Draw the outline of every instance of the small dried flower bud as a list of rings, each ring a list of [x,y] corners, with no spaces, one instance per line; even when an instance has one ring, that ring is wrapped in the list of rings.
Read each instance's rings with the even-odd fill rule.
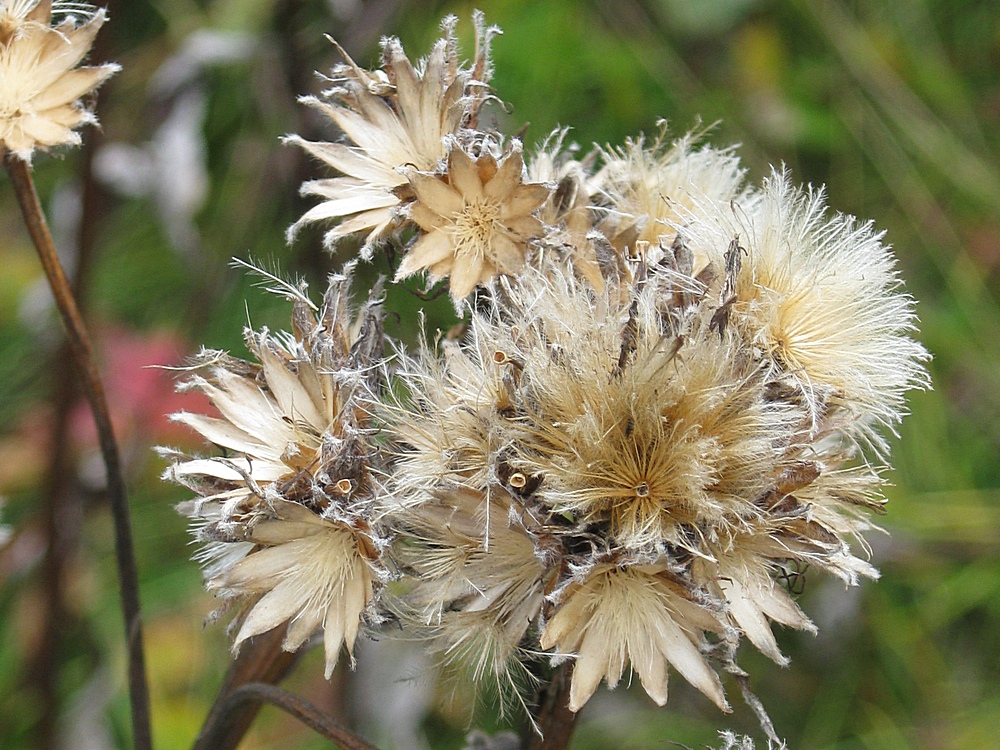
[[[515,472],[510,476],[509,481],[510,486],[516,489],[521,489],[525,487],[527,483],[527,478],[522,472]]]
[[[338,481],[335,486],[338,492],[343,495],[347,495],[352,491],[354,486],[351,480],[345,478]]]

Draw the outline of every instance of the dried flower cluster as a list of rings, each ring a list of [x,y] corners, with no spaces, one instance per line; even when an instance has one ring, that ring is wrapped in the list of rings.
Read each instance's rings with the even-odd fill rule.
[[[30,161],[33,151],[66,144],[77,145],[81,139],[74,129],[85,123],[97,123],[93,113],[80,103],[81,98],[98,87],[119,68],[115,63],[89,67],[76,67],[89,51],[98,31],[106,19],[104,9],[94,10],[81,3],[46,0],[0,0],[0,145],[25,161]],[[54,17],[60,20],[53,26]]]
[[[296,293],[293,334],[249,333],[255,364],[208,352],[190,386],[209,394],[223,417],[177,416],[227,452],[225,457],[179,460],[169,472],[203,496],[184,508],[200,524],[210,588],[248,599],[236,642],[286,621],[291,650],[323,629],[329,674],[343,640],[350,649],[364,614],[373,622],[386,606],[435,645],[446,662],[501,684],[515,684],[541,660],[574,660],[569,706],[579,711],[603,680],[612,688],[632,669],[653,701],[665,703],[670,668],[727,711],[721,672],[744,676],[733,657],[743,636],[780,665],[788,662],[774,640],[772,623],[815,631],[784,582],[809,565],[852,584],[878,574],[862,553],[869,512],[879,512],[887,448],[882,435],[902,418],[906,390],[927,385],[924,349],[910,337],[914,327],[913,301],[900,291],[892,255],[872,226],[827,211],[822,191],[796,189],[781,172],[751,187],[734,152],[699,145],[697,137],[632,141],[579,158],[560,130],[528,157],[517,139],[477,129],[479,108],[488,98],[490,30],[477,18],[477,48],[471,68],[459,65],[451,20],[427,60],[415,67],[395,39],[384,42],[383,69],[367,72],[348,59],[324,100],[308,99],[343,130],[346,143],[298,143],[342,174],[307,184],[304,191],[326,199],[295,225],[334,219],[327,243],[361,232],[366,252],[381,245],[406,250],[396,279],[426,270],[431,281],[446,277],[466,320],[462,334],[425,340],[415,353],[383,358],[377,299],[372,296],[351,325],[344,277],[335,277],[318,314]],[[399,601],[381,595],[389,569],[403,579]]]
[[[258,362],[239,360],[217,351],[203,351],[195,374],[182,386],[204,392],[221,413],[221,419],[182,412],[173,416],[227,452],[211,459],[179,457],[166,475],[202,495],[181,508],[194,522],[197,538],[207,543],[201,552],[209,587],[224,597],[249,600],[238,619],[235,648],[246,639],[288,622],[284,648],[295,651],[319,629],[324,633],[327,677],[332,673],[343,643],[351,652],[363,614],[387,576],[380,560],[385,539],[373,511],[378,488],[376,452],[370,441],[370,418],[364,395],[371,391],[372,362],[378,360],[382,346],[381,312],[375,293],[353,322],[347,310],[347,277],[333,277],[320,310],[295,291],[292,334],[246,331],[246,343]]]

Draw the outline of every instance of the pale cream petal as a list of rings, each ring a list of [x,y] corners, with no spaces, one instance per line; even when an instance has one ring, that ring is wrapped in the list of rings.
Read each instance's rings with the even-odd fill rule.
[[[456,257],[451,273],[449,282],[451,297],[456,300],[464,299],[470,294],[477,284],[485,261],[481,255],[470,257]]]
[[[660,651],[688,682],[707,696],[721,709],[727,713],[731,710],[725,698],[723,689],[717,674],[710,668],[697,648],[672,618],[667,615],[656,618],[655,634],[656,644]]]
[[[492,239],[490,246],[491,263],[502,273],[514,274],[523,268],[525,258],[523,248],[502,233],[496,233]]]
[[[336,666],[344,639],[345,623],[345,604],[343,596],[338,596],[331,601],[326,613],[324,624],[324,634],[325,678],[329,680]]]
[[[253,607],[244,621],[234,642],[234,650],[246,639],[268,631],[281,624],[294,615],[299,605],[298,597],[293,589],[286,584],[280,584],[263,596]],[[256,556],[261,553],[255,553],[251,558]]]
[[[720,579],[719,585],[729,605],[729,613],[736,623],[758,650],[780,665],[785,666],[790,662],[779,650],[769,624],[760,609],[752,599],[746,589],[738,579],[732,577],[728,579]]]
[[[410,207],[410,218],[422,229],[426,232],[431,232],[450,225],[449,221],[420,203],[413,203]]]
[[[612,689],[616,687],[622,676],[626,664],[629,660],[626,651],[625,644],[620,642],[616,643],[612,643],[609,638],[608,649],[606,679],[608,687]]]
[[[540,645],[543,650],[549,650],[568,638],[569,633],[579,628],[588,603],[586,595],[580,592],[575,594],[571,594],[568,600],[561,606],[553,617],[549,620],[540,637]],[[575,646],[567,646],[562,649],[565,653],[575,650]]]
[[[461,212],[464,206],[463,198],[457,191],[435,176],[408,169],[406,173],[419,201],[429,209],[444,217],[451,217]]]
[[[381,189],[388,189],[405,183],[407,179],[390,165],[371,157],[363,150],[338,143],[318,142],[308,141],[297,136],[288,136],[285,141],[299,146],[315,157],[336,169],[361,181],[365,184],[375,185]]]
[[[528,239],[541,236],[544,232],[544,224],[539,220],[532,216],[519,216],[503,222],[508,231],[520,239]]]
[[[431,280],[439,280],[450,274],[454,266],[454,256],[449,256],[449,257],[433,265],[429,268],[428,275]]]
[[[283,650],[293,652],[298,650],[321,626],[324,618],[324,612],[307,606],[290,621],[282,646]]]
[[[23,133],[40,145],[48,147],[63,144],[79,144],[80,136],[69,128],[45,118],[32,114],[28,114],[18,118],[18,123]]]
[[[256,551],[223,572],[216,578],[207,583],[209,589],[237,589],[241,591],[265,591],[273,586],[291,589],[287,572],[297,569],[302,559],[302,544],[295,542],[266,548]]]
[[[542,184],[526,184],[516,186],[501,204],[501,217],[504,221],[516,217],[529,215],[543,204],[549,198],[550,190]],[[499,179],[500,175],[493,180]]]
[[[392,224],[392,208],[382,208],[364,212],[344,221],[343,221],[324,235],[324,244],[331,247],[336,240],[362,230],[374,227],[376,231],[371,235],[378,235]],[[368,239],[370,241],[374,238],[370,235]]]
[[[297,422],[305,422],[318,434],[322,434],[328,426],[328,422],[321,415],[316,405],[296,374],[290,372],[283,360],[264,343],[258,353],[268,387],[286,416]]]
[[[505,159],[495,175],[484,186],[484,193],[488,198],[505,201],[514,188],[521,183],[523,163],[520,143],[516,141],[510,153]]]
[[[267,520],[258,523],[253,527],[249,535],[250,540],[256,543],[268,545],[283,545],[293,541],[321,533],[328,528],[318,523],[298,521],[274,520]]]
[[[421,94],[421,82],[410,61],[399,44],[392,40],[387,49],[392,75],[400,110],[408,130],[412,133],[418,131],[421,120],[420,104]],[[415,145],[422,146],[418,137]]]
[[[647,643],[646,648],[652,652],[637,654],[633,651],[631,661],[633,666],[640,676],[640,681],[645,691],[658,706],[666,705],[668,693],[668,674],[666,658],[656,649],[651,648],[653,644]],[[650,634],[645,634],[646,638]]]
[[[421,269],[430,267],[454,255],[455,249],[449,236],[442,231],[433,231],[422,236],[414,245],[404,258],[397,271],[395,280],[398,281],[419,272]]]
[[[72,104],[65,104],[60,106],[38,111],[33,114],[43,119],[49,120],[56,124],[69,128],[75,128],[84,123],[94,123],[96,121],[92,113],[86,110]]]
[[[354,564],[354,569],[345,581],[343,594],[345,615],[344,642],[348,652],[352,653],[361,622],[361,615],[365,608],[368,598],[367,592],[369,588],[364,563],[359,560]]]
[[[117,65],[105,65],[98,67],[89,67],[66,71],[40,93],[32,99],[31,104],[37,110],[45,110],[75,101],[88,92],[94,89],[119,69]]]
[[[593,694],[605,674],[607,664],[609,641],[605,634],[599,634],[592,627],[585,635],[573,670],[570,693],[569,708],[572,712],[577,712],[582,708]]]
[[[35,22],[45,26],[49,26],[51,22],[52,0],[39,0],[35,6],[25,15],[25,20],[31,22]]]
[[[446,40],[440,40],[435,45],[426,63],[421,87],[420,108],[420,127],[416,129],[418,144],[424,153],[442,153],[442,108],[445,104],[445,98],[449,92],[445,90],[446,58]],[[457,129],[458,122],[448,129],[447,133]]]
[[[448,176],[452,186],[461,194],[467,203],[483,195],[483,186],[475,166],[474,162],[464,150],[456,145],[450,150],[448,164]]]
[[[769,581],[771,585],[758,591],[755,599],[763,612],[772,620],[787,626],[813,633],[817,632],[816,626],[804,613],[785,590]]]
[[[330,220],[379,209],[390,208],[398,204],[400,200],[390,193],[382,191],[360,191],[350,197],[324,201],[308,211],[298,220],[297,224],[302,225],[313,222]]]
[[[243,482],[248,474],[254,481],[261,483],[275,481],[290,472],[289,468],[283,464],[261,459],[253,460],[240,456],[234,456],[227,459],[195,459],[178,464],[172,468],[172,473],[177,476],[208,476],[228,481]]]
[[[255,439],[228,421],[187,412],[178,412],[170,416],[171,421],[186,425],[200,433],[208,441],[222,447],[259,457],[265,457],[276,460],[280,459],[280,452]]]
[[[498,275],[498,272],[495,266],[488,260],[484,260],[483,268],[480,277],[480,284],[486,284]]]

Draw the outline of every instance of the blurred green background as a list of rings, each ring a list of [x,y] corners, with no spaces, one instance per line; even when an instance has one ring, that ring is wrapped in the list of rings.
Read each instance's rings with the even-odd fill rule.
[[[172,393],[173,374],[148,365],[178,365],[202,344],[243,354],[242,325],[286,327],[289,308],[229,265],[230,257],[253,258],[310,280],[317,294],[325,274],[354,252],[348,246],[334,260],[320,249],[320,230],[305,230],[290,248],[283,232],[306,208],[297,185],[322,171],[280,136],[337,137],[295,98],[324,88],[313,70],[328,70],[337,58],[322,34],[331,33],[363,64],[376,65],[378,37],[397,33],[413,58],[429,50],[444,14],[457,14],[466,56],[471,56],[471,11],[478,6],[505,32],[494,44],[497,125],[535,144],[557,125],[569,125],[578,144],[615,144],[668,120],[674,133],[716,122],[708,138],[717,146],[736,144],[754,182],[782,163],[799,183],[826,184],[833,208],[874,220],[895,248],[907,289],[918,301],[921,339],[933,354],[934,391],[915,394],[894,451],[886,534],[870,538],[882,580],[849,590],[816,574],[808,577],[802,605],[820,627],[819,637],[781,631],[778,638],[793,664],[782,670],[747,647],[740,657],[778,730],[793,748],[970,750],[1000,748],[1000,73],[1000,3],[965,0],[557,0],[457,3],[404,0],[125,0],[113,3],[93,59],[121,62],[124,70],[99,92],[100,129],[84,132],[85,148],[35,159],[35,178],[66,263],[73,268],[103,354],[103,369],[127,463],[144,603],[157,749],[189,748],[229,662],[224,623],[202,626],[214,603],[202,588],[184,522],[172,508],[186,493],[157,479],[165,465],[149,448],[156,444],[198,447],[162,415],[204,404]],[[100,495],[101,473],[93,430],[79,399],[40,271],[5,175],[0,184],[0,514],[11,535],[0,549],[0,748],[128,748],[123,649],[110,520]],[[489,705],[470,719],[468,702],[448,698],[416,648],[383,641],[362,650],[357,671],[324,683],[316,654],[306,655],[289,684],[384,747],[458,749],[469,726],[498,726]],[[723,716],[675,675],[668,707],[658,710],[640,690],[600,691],[584,711],[573,748],[666,748],[669,741],[717,745],[716,729],[729,728],[761,738],[754,718],[734,694],[735,715]],[[265,708],[243,747],[302,750],[328,746],[285,716]],[[412,340],[416,299],[401,289],[391,290],[389,332]],[[445,299],[432,306],[435,325],[451,325],[450,305]],[[360,272],[367,279],[387,270],[381,260]]]

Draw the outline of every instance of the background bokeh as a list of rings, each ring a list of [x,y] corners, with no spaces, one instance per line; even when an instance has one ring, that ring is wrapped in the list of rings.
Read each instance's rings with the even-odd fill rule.
[[[801,599],[821,634],[778,633],[792,666],[781,670],[747,647],[740,659],[791,748],[965,750],[1000,748],[1000,17],[996,0],[516,0],[473,3],[402,0],[114,0],[93,59],[119,61],[124,70],[98,93],[101,130],[89,129],[82,149],[35,159],[35,177],[65,262],[73,270],[103,356],[103,370],[127,464],[146,624],[157,750],[189,748],[230,660],[224,623],[202,626],[214,603],[203,591],[184,522],[172,508],[186,493],[157,479],[164,467],[151,445],[199,446],[163,415],[204,403],[173,393],[173,373],[149,365],[178,365],[201,345],[243,353],[242,326],[286,326],[288,304],[258,288],[230,259],[250,257],[321,288],[323,278],[354,252],[347,246],[333,259],[320,248],[321,231],[306,230],[288,247],[283,232],[306,208],[297,185],[322,172],[300,152],[279,142],[284,133],[336,138],[295,96],[319,91],[336,55],[323,33],[334,35],[362,64],[376,64],[379,36],[397,33],[412,57],[428,51],[444,14],[454,12],[469,56],[473,6],[505,30],[494,46],[497,125],[533,144],[561,124],[584,149],[656,130],[661,118],[678,134],[707,125],[714,145],[736,144],[754,182],[782,163],[799,183],[826,184],[832,207],[876,222],[896,250],[907,289],[918,301],[921,339],[932,353],[933,391],[914,394],[895,449],[885,534],[869,538],[882,579],[851,590],[809,573]],[[93,428],[80,400],[41,272],[4,175],[0,187],[0,514],[9,536],[0,550],[0,750],[23,748],[128,748],[122,638],[110,519],[100,491],[103,479]],[[356,673],[340,667],[333,684],[324,683],[316,654],[306,654],[289,684],[387,749],[458,748],[469,727],[502,725],[488,704],[471,718],[468,698],[437,685],[418,645],[382,641],[363,647]],[[717,745],[716,729],[761,734],[745,706],[725,717],[675,676],[668,708],[658,710],[640,690],[600,691],[584,711],[574,749]],[[329,746],[278,712],[265,708],[243,747],[300,750]],[[418,300],[403,289],[390,291],[390,333],[412,340]],[[455,322],[447,299],[431,305],[433,327]],[[359,271],[365,280],[387,271],[384,259]]]

